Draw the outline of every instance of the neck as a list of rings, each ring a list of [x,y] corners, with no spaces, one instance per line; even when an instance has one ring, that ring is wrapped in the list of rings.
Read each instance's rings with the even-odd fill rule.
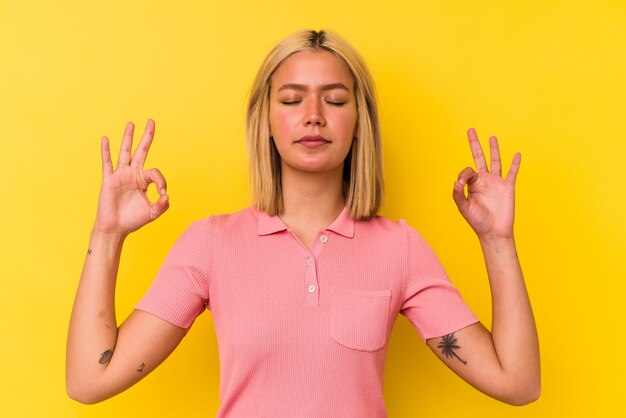
[[[317,230],[325,228],[333,222],[345,207],[345,200],[342,190],[342,180],[343,166],[339,167],[332,171],[322,173],[299,171],[284,166],[281,173],[282,181],[282,192],[284,208],[281,218],[288,227],[298,229],[305,227]]]

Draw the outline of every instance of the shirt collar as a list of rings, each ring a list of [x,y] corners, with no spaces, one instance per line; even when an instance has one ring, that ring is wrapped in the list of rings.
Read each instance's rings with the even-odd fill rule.
[[[258,235],[269,235],[280,231],[287,230],[286,226],[280,218],[279,216],[269,216],[266,212],[253,208],[253,211],[257,214],[258,220]]]
[[[288,229],[279,216],[271,216],[264,212],[252,207],[252,210],[257,214],[258,222],[258,235],[268,235]],[[353,238],[354,236],[355,222],[350,216],[347,205],[335,220],[326,229],[337,233],[346,237]]]
[[[353,238],[354,236],[355,223],[354,219],[350,215],[349,210],[346,205],[343,210],[331,225],[326,228],[346,237]]]

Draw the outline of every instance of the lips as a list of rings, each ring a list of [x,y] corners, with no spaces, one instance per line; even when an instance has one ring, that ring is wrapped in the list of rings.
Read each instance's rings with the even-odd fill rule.
[[[299,139],[299,140],[295,142],[298,143],[307,147],[312,148],[318,147],[331,142],[327,139],[319,135],[308,135]]]

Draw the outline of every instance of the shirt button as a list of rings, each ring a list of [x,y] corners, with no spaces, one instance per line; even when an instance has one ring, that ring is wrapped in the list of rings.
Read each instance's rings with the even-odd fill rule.
[[[311,258],[307,258],[306,263],[307,265],[311,266],[313,263],[313,259]]]
[[[323,235],[320,237],[320,241],[323,243],[326,243],[328,241],[328,237],[327,235]]]
[[[309,293],[311,293],[315,292],[316,288],[316,286],[314,285],[310,285],[308,288]]]

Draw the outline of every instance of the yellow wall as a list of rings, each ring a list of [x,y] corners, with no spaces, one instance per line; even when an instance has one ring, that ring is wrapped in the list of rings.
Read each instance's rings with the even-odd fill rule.
[[[543,389],[541,400],[520,410],[487,398],[453,375],[427,350],[404,317],[399,317],[390,345],[385,388],[389,416],[573,417],[616,416],[624,390],[626,336],[626,176],[623,164],[626,157],[626,4],[622,1],[475,1],[354,1],[318,0],[313,2],[215,1],[64,1],[2,0],[0,7],[0,318],[0,417],[214,416],[218,408],[219,363],[210,314],[204,314],[171,358],[136,387],[105,403],[86,407],[67,398],[64,387],[64,355],[67,324],[95,212],[100,178],[99,141],[103,134],[113,139],[115,155],[127,119],[142,127],[149,116],[157,121],[156,139],[146,167],[158,166],[168,179],[172,207],[163,218],[131,236],[124,250],[117,295],[118,319],[124,319],[149,285],[172,242],[193,219],[239,209],[248,202],[243,119],[246,94],[263,55],[283,36],[302,27],[335,29],[354,44],[370,64],[380,94],[388,197],[383,214],[391,218],[404,217],[429,240],[469,304],[487,325],[491,322],[489,290],[477,241],[456,211],[450,193],[458,171],[472,163],[464,132],[474,125],[481,136],[499,135],[507,161],[517,149],[524,154],[518,184],[516,237],[539,328],[542,355]]]

